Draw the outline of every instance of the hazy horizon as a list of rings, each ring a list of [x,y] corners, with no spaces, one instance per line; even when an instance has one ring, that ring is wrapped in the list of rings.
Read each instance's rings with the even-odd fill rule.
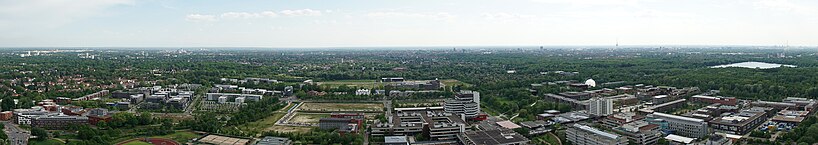
[[[407,1],[378,1],[372,0],[326,1],[305,0],[301,1],[221,1],[217,0],[195,1],[155,0],[95,0],[79,2],[67,0],[0,0],[0,47],[229,47],[296,48],[373,47],[447,47],[470,46],[604,46],[678,46],[818,46],[818,1],[800,0],[750,0],[746,1],[718,0],[667,1],[663,0],[520,0],[506,1],[484,0],[462,0],[440,1],[429,0]]]

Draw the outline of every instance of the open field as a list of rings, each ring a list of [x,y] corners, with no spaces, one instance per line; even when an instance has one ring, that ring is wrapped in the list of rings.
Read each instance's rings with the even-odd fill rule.
[[[124,144],[122,145],[154,145],[143,141],[132,141]]]
[[[320,103],[306,102],[299,108],[300,110],[309,111],[382,111],[384,107],[383,104],[377,103]]]
[[[460,85],[466,86],[468,87],[473,85],[464,82],[458,81],[460,80],[450,79],[444,79],[439,81],[445,85],[445,86],[450,87]]]
[[[55,139],[49,139],[40,141],[31,139],[33,140],[29,140],[29,144],[32,145],[60,145],[65,144],[60,141]]]
[[[318,123],[320,118],[326,118],[330,116],[330,114],[326,113],[300,113],[296,114],[289,122],[294,123]]]
[[[311,131],[311,130],[316,127],[301,127],[287,126],[283,126],[275,125],[265,129],[265,131],[270,131],[285,132],[299,132],[303,133]]]
[[[158,136],[153,136],[149,138],[162,138],[169,139],[173,140],[177,142],[183,143],[187,142],[192,139],[200,137],[201,136],[197,134],[192,132],[186,131],[178,131],[174,133],[166,135]]]

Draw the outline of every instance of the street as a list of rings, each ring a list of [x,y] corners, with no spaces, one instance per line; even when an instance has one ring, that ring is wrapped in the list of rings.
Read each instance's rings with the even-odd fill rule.
[[[7,135],[8,135],[11,145],[26,145],[28,144],[28,140],[30,135],[28,131],[21,129],[17,126],[16,125],[6,121],[2,122],[5,126],[4,130]]]

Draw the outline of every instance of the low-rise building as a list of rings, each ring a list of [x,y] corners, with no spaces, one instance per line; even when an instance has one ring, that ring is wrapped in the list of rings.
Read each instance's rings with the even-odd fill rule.
[[[261,139],[262,140],[257,141],[255,145],[289,145],[293,144],[291,140],[287,138],[267,136]]]
[[[758,111],[743,110],[735,114],[731,114],[719,117],[709,121],[710,127],[716,131],[740,135],[746,134],[753,130],[760,125],[765,122],[768,118],[766,112]]]
[[[509,130],[485,130],[483,131],[469,131],[458,135],[458,138],[462,144],[467,145],[523,145],[528,144],[530,140],[522,135],[516,133],[516,132]]]
[[[623,125],[620,127],[614,128],[615,132],[622,135],[626,137],[631,141],[637,144],[644,145],[652,145],[657,143],[662,136],[659,125],[654,124],[650,124],[645,121],[635,121]]]
[[[701,119],[680,116],[656,112],[652,113],[653,118],[661,119],[666,122],[667,128],[672,131],[676,134],[679,135],[692,138],[702,138],[709,134],[708,124],[709,123]]]
[[[613,133],[606,132],[587,126],[579,124],[574,124],[566,130],[566,137],[572,144],[577,145],[627,145],[628,141],[627,138]]]
[[[606,127],[611,128],[619,127],[625,124],[645,119],[645,116],[639,115],[635,113],[631,112],[621,112],[623,113],[619,113],[612,115],[608,116],[602,119],[601,120],[602,125]]]
[[[47,129],[62,129],[66,128],[70,125],[75,125],[88,124],[89,122],[89,118],[84,116],[77,116],[57,115],[41,115],[37,116],[31,117],[31,126],[34,127],[42,128]]]

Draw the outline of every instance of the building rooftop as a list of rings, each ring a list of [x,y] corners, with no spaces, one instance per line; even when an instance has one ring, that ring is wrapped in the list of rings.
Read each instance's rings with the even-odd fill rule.
[[[393,143],[408,143],[407,137],[405,136],[385,136],[384,139],[384,143],[388,144]]]
[[[683,143],[688,144],[692,143],[695,139],[696,138],[690,138],[682,136],[671,134],[667,136],[666,135],[665,139],[676,142],[680,142]]]
[[[693,118],[680,116],[669,114],[662,113],[656,112],[653,113],[654,116],[670,118],[681,120],[696,122],[704,122],[704,120],[700,119]]]
[[[463,135],[475,144],[478,145],[486,145],[507,144],[524,142],[528,142],[530,140],[523,136],[516,133],[512,131],[508,130],[500,131],[502,130],[489,130],[487,131],[473,131],[465,132]]]
[[[573,124],[573,127],[575,127],[583,130],[589,132],[593,133],[597,135],[611,139],[617,140],[616,139],[620,138],[620,136],[615,134],[610,133],[599,130],[591,127],[579,124]]]

